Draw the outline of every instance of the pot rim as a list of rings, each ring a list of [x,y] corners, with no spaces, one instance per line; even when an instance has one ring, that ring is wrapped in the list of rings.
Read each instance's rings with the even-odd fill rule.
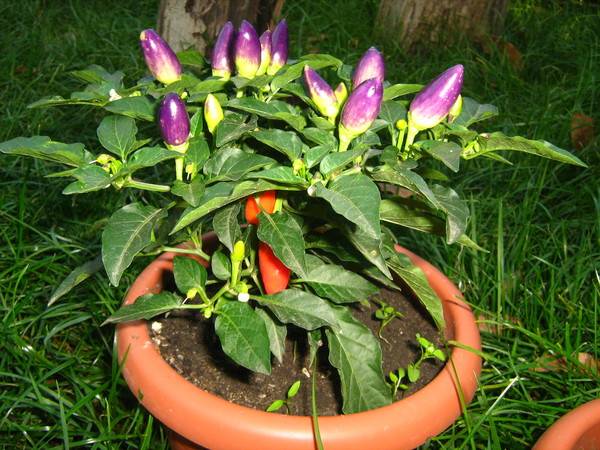
[[[124,378],[140,402],[163,424],[189,440],[209,448],[244,449],[249,441],[260,449],[311,449],[315,447],[311,416],[291,416],[258,410],[232,403],[197,387],[177,373],[160,355],[158,350],[150,338],[146,321],[136,321],[118,325],[116,333],[118,356]],[[327,449],[362,449],[367,441],[372,448],[414,448],[441,432],[457,419],[463,408],[473,397],[477,387],[477,378],[481,370],[481,358],[476,352],[465,348],[481,349],[479,332],[472,312],[453,283],[437,269],[423,259],[403,247],[396,246],[396,250],[409,256],[412,261],[422,269],[435,292],[442,299],[448,334],[464,348],[454,346],[446,365],[428,385],[403,399],[386,406],[355,414],[319,417],[319,424],[322,440]],[[133,303],[139,296],[160,290],[162,273],[171,269],[175,254],[167,252],[151,263],[134,282],[124,300],[125,304]],[[216,236],[210,233],[204,237],[207,242],[214,242]]]

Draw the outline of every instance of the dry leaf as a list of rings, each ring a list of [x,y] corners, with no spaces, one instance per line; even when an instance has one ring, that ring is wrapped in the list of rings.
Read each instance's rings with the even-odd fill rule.
[[[532,369],[533,371],[540,372],[544,372],[567,371],[569,364],[573,364],[572,361],[564,357],[560,357],[550,354],[545,354],[536,359],[537,366]],[[580,372],[591,372],[597,374],[600,372],[600,361],[594,358],[590,353],[581,352],[577,354],[577,363],[575,363]]]
[[[510,324],[519,326],[523,326],[520,320],[516,318],[511,316],[502,317],[503,323],[499,323],[496,318],[489,314],[477,314],[476,320],[479,330],[483,332],[486,332],[498,335],[502,333],[505,328],[510,328],[505,324]]]
[[[594,119],[582,113],[573,113],[571,120],[571,142],[574,148],[580,150],[590,144],[594,139],[595,135],[594,124]]]

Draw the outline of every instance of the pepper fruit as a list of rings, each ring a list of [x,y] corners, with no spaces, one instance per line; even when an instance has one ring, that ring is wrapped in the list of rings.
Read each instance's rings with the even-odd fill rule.
[[[271,190],[261,193],[257,198],[254,196],[249,196],[246,201],[245,212],[246,221],[250,224],[257,225],[259,224],[258,215],[262,209],[269,214],[273,213],[277,199],[276,192],[277,191]]]
[[[214,47],[211,61],[212,75],[227,80],[229,79],[233,70],[232,57],[232,48],[235,31],[232,23],[229,20],[222,28],[219,34]]]
[[[175,53],[156,31],[152,29],[146,29],[140,33],[140,43],[146,63],[150,71],[157,80],[167,85],[181,79],[181,74],[182,70],[181,65]]]
[[[258,254],[259,270],[266,294],[274,294],[286,289],[288,285],[291,273],[290,269],[285,266],[274,254],[271,248],[264,242],[259,243]]]

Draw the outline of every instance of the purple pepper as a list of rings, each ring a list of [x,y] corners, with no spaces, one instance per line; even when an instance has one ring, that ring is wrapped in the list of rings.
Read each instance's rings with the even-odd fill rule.
[[[184,103],[176,93],[169,93],[164,97],[159,110],[159,122],[162,135],[166,144],[171,147],[179,147],[185,145],[189,139],[190,131],[190,123],[188,114]]]
[[[234,33],[234,28],[232,23],[229,20],[222,28],[220,31],[214,46],[211,59],[212,75],[218,77],[229,79],[233,70],[232,59],[232,48]]]
[[[261,62],[261,47],[258,35],[253,26],[244,19],[236,36],[234,48],[236,70],[239,75],[246,78],[254,78]]]
[[[340,144],[340,151],[345,150],[352,139],[365,132],[377,117],[380,111],[383,95],[383,85],[378,79],[374,78],[366,81],[361,84],[351,93],[346,102],[342,111],[339,130]]]
[[[416,95],[410,105],[408,116],[410,125],[417,130],[422,130],[431,128],[440,123],[449,112],[460,94],[463,82],[464,67],[459,64],[448,69],[432,81]]]
[[[325,80],[313,69],[307,65],[304,68],[304,75],[305,83],[311,98],[322,115],[333,121],[339,112],[339,107],[337,99],[334,92]]]
[[[140,33],[140,43],[146,63],[150,71],[157,80],[165,84],[169,84],[181,79],[181,65],[175,53],[166,42],[162,39],[158,33],[152,29],[146,29]]]
[[[288,28],[286,20],[282,19],[276,26],[272,34],[272,47],[271,62],[267,71],[268,75],[273,75],[282,67],[287,63],[288,55]]]
[[[271,61],[271,55],[272,45],[271,34],[270,30],[266,30],[260,37],[259,41],[261,46],[261,60],[260,65],[256,73],[257,76],[264,75],[266,72]]]
[[[363,55],[357,64],[352,79],[353,90],[363,82],[369,79],[374,78],[378,79],[382,84],[384,80],[385,70],[384,60],[382,54],[374,47],[370,47]]]

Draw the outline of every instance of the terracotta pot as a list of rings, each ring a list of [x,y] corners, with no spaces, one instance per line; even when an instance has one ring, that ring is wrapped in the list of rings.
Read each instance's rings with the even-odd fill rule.
[[[533,450],[600,450],[600,399],[596,399],[578,407],[563,416],[559,419],[542,435],[533,448]]]
[[[315,448],[311,418],[306,416],[292,416],[264,412],[235,404],[202,390],[186,380],[164,361],[150,338],[145,321],[117,325],[118,356],[121,362],[124,358],[123,375],[131,390],[145,408],[166,426],[189,441],[211,449],[238,450],[257,448],[264,450],[306,450]],[[323,444],[328,450],[411,449],[423,444],[427,439],[440,433],[455,421],[461,413],[461,397],[468,403],[474,395],[482,361],[474,352],[454,347],[448,362],[441,372],[424,388],[405,398],[388,406],[356,414],[322,417],[319,422]],[[399,246],[397,250],[406,254],[424,271],[433,289],[443,301],[444,314],[447,322],[447,336],[471,348],[480,349],[480,336],[471,310],[461,299],[461,293],[442,273],[418,256]],[[172,270],[173,253],[165,253],[149,265],[134,282],[125,299],[126,304],[132,303],[140,296],[150,292],[157,293],[162,289],[163,272]],[[214,235],[206,235],[205,242],[209,245],[215,242]]]

